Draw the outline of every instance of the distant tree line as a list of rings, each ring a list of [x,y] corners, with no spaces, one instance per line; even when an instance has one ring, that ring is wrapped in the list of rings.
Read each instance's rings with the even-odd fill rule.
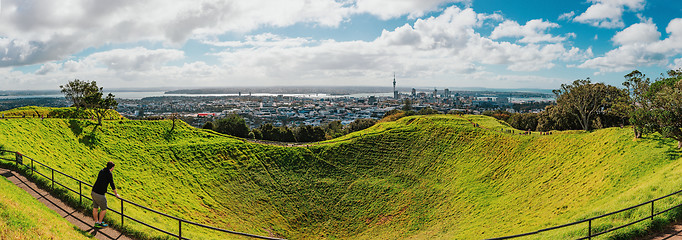
[[[645,134],[658,133],[667,138],[671,138],[678,141],[678,148],[682,148],[682,69],[667,71],[667,75],[662,75],[653,81],[637,70],[632,71],[626,75],[623,83],[624,89],[602,83],[593,83],[589,78],[576,80],[570,84],[562,84],[561,88],[553,91],[556,96],[556,104],[547,106],[541,113],[517,113],[513,114],[502,110],[484,112],[483,114],[505,121],[515,128],[523,130],[545,131],[554,130],[588,130],[629,125],[633,125],[634,137],[638,138]]]
[[[250,129],[243,118],[236,114],[232,114],[224,118],[211,122],[210,121],[204,124],[203,128],[230,135],[243,138],[248,138],[262,140],[285,142],[316,142],[338,137],[349,133],[365,129],[374,125],[378,121],[374,119],[358,119],[345,126],[339,121],[334,121],[318,126],[302,125],[294,127],[282,126],[275,126],[270,123],[264,124],[254,129]]]
[[[283,142],[312,142],[321,141],[338,137],[368,128],[379,122],[375,119],[357,119],[345,126],[339,121],[334,121],[318,126],[302,125],[293,127],[283,126],[275,126],[269,123],[261,125],[255,129],[250,129],[243,118],[235,114],[233,114],[213,122],[208,122],[204,124],[203,128],[238,137]],[[412,110],[410,99],[405,99],[403,108],[391,110],[385,113],[382,119],[389,121],[397,120],[402,117],[414,115],[421,115],[440,114],[442,113],[429,107],[423,108],[418,111]]]

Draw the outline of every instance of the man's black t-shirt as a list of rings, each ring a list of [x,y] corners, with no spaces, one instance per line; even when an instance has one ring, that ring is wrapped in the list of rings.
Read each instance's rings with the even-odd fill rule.
[[[101,195],[105,195],[107,191],[107,185],[111,185],[112,190],[116,190],[116,188],[113,181],[113,176],[111,172],[108,168],[104,168],[100,171],[99,171],[97,179],[93,186],[93,187],[92,191],[96,193]]]

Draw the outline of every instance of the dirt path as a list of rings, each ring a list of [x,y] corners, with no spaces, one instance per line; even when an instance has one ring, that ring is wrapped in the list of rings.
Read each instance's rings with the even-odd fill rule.
[[[18,173],[4,168],[0,168],[0,174],[16,185],[24,190],[44,204],[49,208],[57,212],[61,216],[80,229],[90,233],[98,239],[110,240],[115,239],[123,240],[132,239],[126,236],[114,229],[110,228],[97,229],[92,226],[94,223],[92,216],[88,216],[70,207],[60,200],[54,197]]]
[[[656,233],[651,234],[645,237],[639,238],[636,240],[682,240],[682,223],[678,222],[673,225],[666,227],[663,231]]]

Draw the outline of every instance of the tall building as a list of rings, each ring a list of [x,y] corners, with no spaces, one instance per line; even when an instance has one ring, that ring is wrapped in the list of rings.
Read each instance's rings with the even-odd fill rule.
[[[411,92],[411,96],[414,97],[416,97],[416,89],[414,88],[412,88]]]
[[[394,72],[393,87],[393,91],[394,99],[398,99],[398,91],[396,89],[396,81],[395,74]]]
[[[434,98],[438,97],[438,94],[437,96],[438,92],[436,88],[434,88],[433,95]]]
[[[444,96],[445,98],[449,98],[451,93],[450,94],[450,90],[446,88],[445,90],[444,88]]]

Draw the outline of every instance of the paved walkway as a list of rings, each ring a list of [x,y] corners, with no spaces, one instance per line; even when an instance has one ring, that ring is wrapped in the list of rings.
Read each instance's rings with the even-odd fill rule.
[[[126,240],[131,239],[114,229],[110,228],[97,229],[92,226],[94,222],[92,216],[88,216],[70,207],[60,200],[54,197],[18,173],[4,168],[0,168],[0,175],[6,178],[19,187],[23,189],[31,195],[69,221],[80,229],[88,232],[93,235],[98,239],[109,240],[117,239],[118,240]]]

